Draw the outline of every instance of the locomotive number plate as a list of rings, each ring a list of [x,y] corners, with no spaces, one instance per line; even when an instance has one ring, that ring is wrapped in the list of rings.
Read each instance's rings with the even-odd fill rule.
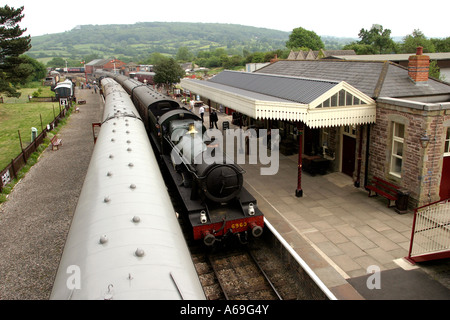
[[[242,228],[247,226],[247,222],[241,222],[239,223],[233,223],[231,226],[232,229]]]

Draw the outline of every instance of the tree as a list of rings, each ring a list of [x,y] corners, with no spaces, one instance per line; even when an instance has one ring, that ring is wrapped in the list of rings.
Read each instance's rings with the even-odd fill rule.
[[[27,29],[21,29],[18,24],[24,16],[22,13],[24,7],[15,9],[6,5],[0,8],[0,93],[5,93],[11,97],[20,97],[20,92],[17,91],[16,86],[21,84],[25,84],[30,76],[33,72],[33,67],[28,64],[26,58],[19,56],[31,48],[30,42],[31,42],[30,36],[21,36]]]
[[[289,40],[286,43],[286,48],[293,49],[301,47],[306,47],[312,50],[319,50],[325,47],[321,39],[315,32],[307,30],[303,28],[299,27],[300,28],[295,28],[289,36]]]
[[[141,62],[141,64],[158,65],[168,58],[162,54],[158,52],[155,52],[151,54],[151,56]]]
[[[176,59],[178,61],[183,62],[187,62],[192,61],[193,57],[193,55],[189,50],[187,47],[180,47],[177,52]]]
[[[26,60],[28,65],[30,65],[33,69],[33,73],[29,78],[30,81],[39,81],[44,78],[45,78],[47,74],[47,70],[44,64],[41,63],[33,58],[30,57],[26,55],[22,55],[21,57],[22,57]]]
[[[442,80],[442,81],[446,81],[445,76],[446,75],[441,75],[439,66],[437,65],[437,61],[430,61],[429,72],[429,76],[434,78]]]
[[[419,30],[415,29],[411,35],[407,35],[404,39],[402,47],[402,51],[405,53],[415,53],[418,46],[423,47],[423,51],[424,53],[428,53],[435,52],[435,47],[432,41],[426,38],[424,34]]]
[[[97,53],[93,53],[86,55],[81,59],[78,60],[85,61],[87,63],[94,60],[99,59],[103,59],[103,57]]]
[[[358,42],[353,42],[349,44],[344,46],[342,49],[345,50],[354,50],[357,55],[365,55],[374,54],[376,53],[374,47],[370,45],[366,44],[361,44]]]
[[[181,78],[185,76],[185,72],[177,62],[172,58],[167,58],[162,60],[159,64],[154,67],[155,76],[154,77],[154,82],[157,84],[164,84],[168,88],[175,83],[179,83]]]
[[[394,41],[390,38],[391,33],[391,29],[385,29],[380,25],[374,24],[370,30],[361,29],[358,36],[361,40],[357,43],[365,45],[369,45],[373,47],[375,52],[380,54],[384,53],[388,53],[397,50]]]
[[[245,65],[245,61],[244,58],[239,55],[233,55],[233,56],[227,59],[226,61],[222,62],[222,66],[226,69],[230,69],[237,66],[243,66]]]
[[[432,38],[431,40],[434,45],[436,49],[436,52],[450,52],[450,37],[449,37],[442,39],[436,38]]]
[[[47,62],[47,66],[51,68],[62,68],[66,67],[66,59],[64,59],[60,57],[56,57]]]

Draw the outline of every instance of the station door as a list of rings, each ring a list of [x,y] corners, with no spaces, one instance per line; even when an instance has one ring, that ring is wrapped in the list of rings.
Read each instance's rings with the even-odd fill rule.
[[[445,144],[445,148],[443,156],[443,162],[441,179],[440,190],[440,199],[442,200],[450,198],[450,126],[447,130]]]

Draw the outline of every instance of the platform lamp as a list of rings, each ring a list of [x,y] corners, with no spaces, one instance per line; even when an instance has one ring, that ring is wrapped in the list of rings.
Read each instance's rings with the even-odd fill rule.
[[[423,149],[424,147],[424,150],[428,146],[430,139],[426,134],[425,132],[420,138],[420,143]]]

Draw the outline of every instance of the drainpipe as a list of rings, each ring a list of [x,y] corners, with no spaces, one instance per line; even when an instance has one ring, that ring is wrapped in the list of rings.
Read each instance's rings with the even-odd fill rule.
[[[303,192],[301,184],[302,174],[302,155],[303,139],[304,127],[303,123],[301,127],[300,128],[300,123],[298,123],[299,142],[298,159],[298,183],[297,188],[295,193],[296,197],[301,197],[303,196]]]
[[[359,148],[358,153],[358,157],[357,162],[358,160],[357,171],[357,177],[355,183],[354,181],[354,186],[358,188],[360,187],[361,166],[362,164],[362,149],[363,131],[363,126],[360,126]]]
[[[367,185],[368,177],[369,159],[369,155],[370,137],[370,124],[367,124],[367,128],[366,143],[366,159],[365,164],[364,183],[364,189]]]

